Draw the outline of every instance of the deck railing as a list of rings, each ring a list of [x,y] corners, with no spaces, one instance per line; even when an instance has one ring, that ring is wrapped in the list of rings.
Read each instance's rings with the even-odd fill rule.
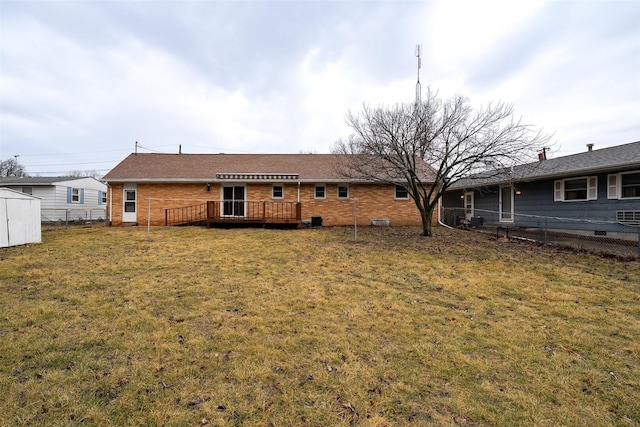
[[[169,226],[172,225],[194,225],[206,223],[207,217],[207,206],[206,202],[201,204],[181,207],[165,209],[165,225]]]
[[[289,223],[301,220],[301,204],[297,202],[273,201],[207,201],[207,221],[211,223],[214,222],[249,222],[282,223]]]
[[[165,225],[187,225],[225,223],[242,223],[249,222],[279,224],[289,224],[301,221],[301,204],[297,202],[275,201],[209,201],[202,204],[182,207],[165,209]]]

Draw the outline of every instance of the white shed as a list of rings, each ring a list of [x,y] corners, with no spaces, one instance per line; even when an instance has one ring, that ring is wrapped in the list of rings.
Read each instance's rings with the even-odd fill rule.
[[[27,194],[6,188],[0,188],[0,247],[6,247],[20,245],[30,243],[41,243],[40,199]]]

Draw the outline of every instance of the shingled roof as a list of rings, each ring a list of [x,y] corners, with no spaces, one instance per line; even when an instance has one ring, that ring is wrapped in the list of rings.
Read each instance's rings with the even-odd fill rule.
[[[175,154],[139,153],[130,155],[104,176],[102,180],[113,183],[118,182],[216,182],[237,175],[241,181],[245,176],[261,176],[262,180],[279,181],[278,176],[283,176],[303,182],[342,182],[349,181],[338,170],[338,158],[332,154]]]
[[[509,169],[497,170],[475,175],[466,179],[457,182],[451,189],[467,188],[501,184],[516,181],[526,182],[547,179],[565,178],[575,176],[622,171],[636,169],[640,169],[640,141],[630,143],[546,160],[518,166]]]
[[[71,181],[89,178],[90,177],[70,177],[6,177],[0,178],[0,185],[28,185],[32,186],[43,185],[52,185],[56,183],[63,182],[69,182]]]

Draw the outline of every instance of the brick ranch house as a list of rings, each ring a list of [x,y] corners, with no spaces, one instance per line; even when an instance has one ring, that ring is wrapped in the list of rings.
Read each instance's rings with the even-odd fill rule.
[[[108,224],[115,226],[139,224],[157,226],[196,223],[209,225],[217,223],[247,222],[283,224],[296,226],[304,222],[329,226],[354,225],[354,203],[358,225],[367,225],[376,220],[389,220],[392,226],[421,225],[419,211],[402,186],[347,178],[338,172],[339,158],[330,154],[176,154],[138,153],[129,155],[102,178],[108,185],[107,212]],[[425,174],[432,170],[425,165]]]

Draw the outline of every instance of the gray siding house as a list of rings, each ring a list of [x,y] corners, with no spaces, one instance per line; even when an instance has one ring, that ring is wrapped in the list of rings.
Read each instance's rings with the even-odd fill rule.
[[[445,195],[442,202],[442,218],[445,223],[453,226],[465,223],[528,228],[543,228],[585,235],[607,235],[611,237],[629,237],[630,232],[636,237],[640,226],[640,141],[597,150],[590,145],[587,152],[546,160],[542,155],[541,161],[504,170],[487,171],[454,184]]]
[[[41,222],[54,222],[100,220],[104,220],[106,216],[106,199],[107,185],[92,177],[9,177],[0,179],[0,187],[4,187],[37,197],[41,200]]]

